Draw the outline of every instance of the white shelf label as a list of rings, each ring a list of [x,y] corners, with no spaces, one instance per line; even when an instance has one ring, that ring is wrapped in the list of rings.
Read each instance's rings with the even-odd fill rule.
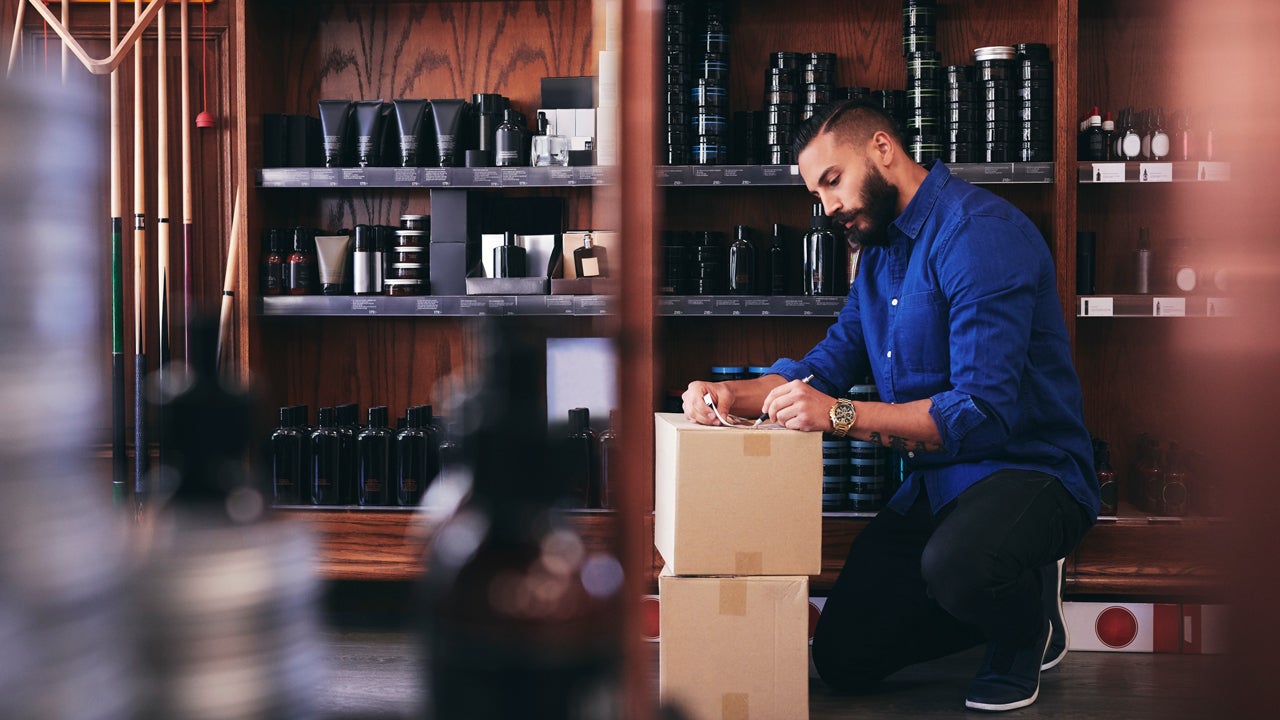
[[[1202,181],[1230,181],[1230,164],[1225,162],[1199,162],[1197,172],[1197,180]]]
[[[800,172],[798,166],[799,165],[791,165],[789,168],[791,176],[799,176]]]
[[[1125,163],[1093,163],[1092,168],[1093,182],[1104,183],[1121,183],[1125,182]]]
[[[1184,297],[1157,297],[1152,299],[1153,305],[1153,316],[1158,317],[1184,317],[1186,314],[1186,301]]]
[[[1235,302],[1233,298],[1209,297],[1206,301],[1206,315],[1212,317],[1235,315]]]
[[[1114,299],[1110,297],[1082,297],[1080,300],[1080,316],[1085,317],[1109,317],[1114,315]]]
[[[1173,182],[1173,163],[1139,163],[1139,182]]]

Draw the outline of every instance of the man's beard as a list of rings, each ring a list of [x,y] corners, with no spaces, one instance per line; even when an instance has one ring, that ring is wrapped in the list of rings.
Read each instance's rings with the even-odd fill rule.
[[[850,247],[875,246],[887,246],[889,243],[887,231],[889,224],[896,218],[899,193],[898,189],[887,181],[871,161],[866,160],[867,173],[860,190],[861,211],[837,213],[833,218],[833,225],[838,229],[844,231],[846,241]],[[864,216],[868,222],[865,230],[856,223],[846,229],[845,225],[858,216]]]

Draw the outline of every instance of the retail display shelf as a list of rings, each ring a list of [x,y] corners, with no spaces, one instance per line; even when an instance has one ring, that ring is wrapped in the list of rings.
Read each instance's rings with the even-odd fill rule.
[[[763,317],[767,316],[800,317],[806,316],[829,317],[837,315],[845,302],[845,297],[722,295],[701,295],[697,296],[661,296],[657,298],[658,315],[682,317]]]
[[[609,296],[589,295],[414,296],[402,297],[378,296],[319,296],[275,296],[261,298],[261,315],[270,317],[335,316],[483,316],[510,315],[584,316],[608,315],[613,311],[613,300]]]
[[[1230,298],[1206,296],[1195,296],[1143,294],[1139,295],[1082,295],[1077,298],[1076,315],[1081,318],[1118,317],[1136,318],[1141,317],[1225,317],[1234,315],[1236,310],[1234,301]]]
[[[665,187],[702,187],[713,186],[732,187],[755,186],[804,186],[797,165],[696,165],[692,166],[662,166],[657,168],[657,185]],[[960,163],[947,165],[953,175],[976,184],[1025,183],[1053,183],[1054,163],[1050,162],[1033,163]]]
[[[541,187],[588,187],[612,184],[616,176],[616,168],[600,166],[573,167],[400,168],[390,167],[342,168],[267,168],[255,170],[255,184],[263,188],[340,188],[451,189]]]
[[[1106,162],[1080,161],[1078,167],[1078,180],[1080,184],[1137,183],[1200,182],[1222,182],[1230,180],[1230,163],[1204,161]]]

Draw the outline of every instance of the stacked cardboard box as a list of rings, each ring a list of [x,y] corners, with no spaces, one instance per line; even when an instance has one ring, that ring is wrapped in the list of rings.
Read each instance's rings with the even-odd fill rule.
[[[808,578],[821,570],[821,493],[820,434],[789,431],[698,426],[675,414],[656,415],[655,542],[667,566],[660,577],[660,693],[663,701],[679,705],[695,720],[787,719],[808,717]]]

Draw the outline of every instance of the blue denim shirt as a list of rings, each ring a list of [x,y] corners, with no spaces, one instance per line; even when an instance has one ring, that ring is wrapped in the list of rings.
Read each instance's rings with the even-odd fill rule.
[[[872,375],[883,402],[900,403],[931,398],[931,415],[943,440],[941,452],[907,452],[908,479],[887,506],[905,514],[924,485],[934,513],[978,481],[1001,469],[1028,469],[1056,476],[1095,521],[1100,507],[1090,436],[1083,423],[1082,399],[1056,286],[1055,270],[1046,242],[1030,220],[1007,201],[955,177],[938,161],[901,215],[889,226],[889,246],[863,248],[858,274],[837,320],[824,339],[801,360],[780,359],[769,370],[791,380],[813,374],[811,385],[835,397]]]

